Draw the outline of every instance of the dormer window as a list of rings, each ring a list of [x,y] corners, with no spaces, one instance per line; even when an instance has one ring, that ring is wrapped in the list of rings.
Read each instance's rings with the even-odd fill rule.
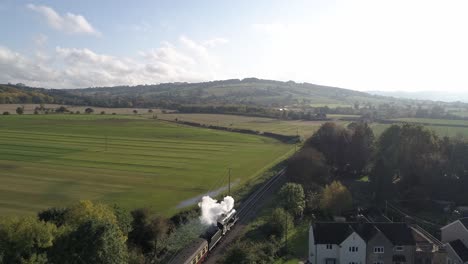
[[[327,249],[331,250],[333,247],[333,245],[331,244],[327,244],[326,246],[326,250]]]

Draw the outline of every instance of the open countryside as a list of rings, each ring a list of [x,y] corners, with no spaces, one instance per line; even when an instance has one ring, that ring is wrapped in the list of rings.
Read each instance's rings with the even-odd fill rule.
[[[266,137],[181,126],[161,121],[142,118],[136,116],[86,115],[12,115],[0,117],[0,181],[2,182],[0,196],[0,214],[34,214],[38,211],[53,206],[63,206],[81,199],[99,200],[111,204],[115,203],[126,208],[146,207],[168,215],[175,213],[179,203],[227,184],[227,167],[232,168],[234,182],[243,183],[259,175],[265,170],[287,156],[295,147]]]

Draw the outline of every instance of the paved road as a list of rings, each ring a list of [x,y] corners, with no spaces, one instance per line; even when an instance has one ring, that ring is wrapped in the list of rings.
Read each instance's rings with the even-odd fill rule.
[[[252,193],[253,202],[249,204],[246,203],[250,198],[246,200],[243,205],[246,207],[239,209],[239,215],[241,216],[239,220],[231,231],[224,237],[210,254],[208,258],[205,263],[208,264],[214,264],[221,260],[224,255],[229,247],[231,245],[243,234],[246,226],[253,220],[254,220],[257,214],[266,203],[279,189],[286,181],[283,171],[278,174],[278,179],[273,182],[266,188],[264,192],[260,192],[256,195]],[[260,190],[263,187],[259,187]]]

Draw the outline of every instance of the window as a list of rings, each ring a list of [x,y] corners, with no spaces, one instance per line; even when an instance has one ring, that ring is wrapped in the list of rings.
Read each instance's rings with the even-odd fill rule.
[[[384,247],[374,247],[374,253],[380,253],[378,254],[384,253]]]
[[[403,251],[404,247],[403,249],[403,246],[396,246],[395,249],[397,251]]]
[[[326,246],[326,250],[327,249],[331,250],[333,247],[333,245],[331,244],[327,244]]]
[[[349,247],[349,252],[358,252],[358,247],[352,246],[353,247]]]
[[[325,262],[327,264],[336,264],[336,259],[327,258]]]
[[[373,264],[384,264],[384,262],[382,261],[374,261]]]
[[[349,262],[349,264],[359,264],[356,262]]]

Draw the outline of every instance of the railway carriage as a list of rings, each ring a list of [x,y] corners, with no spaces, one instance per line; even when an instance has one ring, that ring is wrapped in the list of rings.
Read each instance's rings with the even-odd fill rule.
[[[203,235],[192,242],[188,246],[178,253],[176,257],[169,264],[198,264],[203,262],[206,258],[208,254],[219,242],[223,236],[227,234],[235,223],[239,220],[236,210],[233,209],[227,213],[220,216],[218,220],[216,225],[209,227]]]

